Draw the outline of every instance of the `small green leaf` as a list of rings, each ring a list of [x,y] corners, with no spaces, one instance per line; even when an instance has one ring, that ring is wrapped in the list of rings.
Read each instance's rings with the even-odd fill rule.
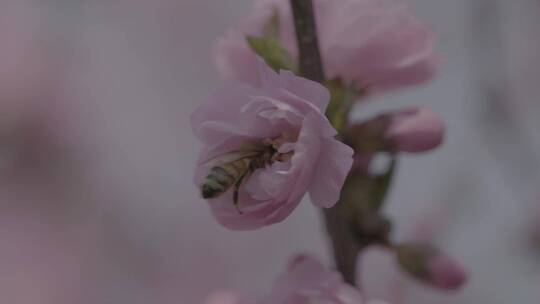
[[[280,42],[275,38],[267,37],[263,38],[248,36],[247,41],[253,51],[258,55],[262,57],[271,68],[277,71],[281,69],[287,70],[296,71],[296,67],[294,61],[292,57],[285,48],[281,46]]]

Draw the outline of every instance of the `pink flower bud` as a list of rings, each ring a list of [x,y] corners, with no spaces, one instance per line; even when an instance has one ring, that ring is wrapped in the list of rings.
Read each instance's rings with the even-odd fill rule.
[[[436,148],[442,143],[445,130],[443,123],[439,115],[427,108],[419,107],[409,109],[394,113],[390,115],[390,124],[384,135],[394,149],[398,151],[414,153],[427,151]]]
[[[437,249],[427,244],[410,243],[408,244],[402,244],[396,247],[397,259],[399,264],[403,270],[417,279],[436,288],[444,290],[455,290],[461,287],[467,281],[467,272],[461,264],[453,258],[441,252]]]
[[[365,300],[357,289],[345,283],[340,274],[335,271],[328,269],[316,259],[310,256],[300,255],[291,260],[286,272],[279,276],[268,296],[261,302],[256,304],[264,304],[268,303],[277,304],[314,304],[318,303],[339,304],[351,304],[380,303],[376,301],[370,302]]]
[[[439,254],[429,260],[428,265],[428,269],[431,279],[431,283],[435,286],[441,289],[450,290],[454,290],[460,288],[464,284],[467,279],[467,273],[464,267],[456,260],[449,256]]]

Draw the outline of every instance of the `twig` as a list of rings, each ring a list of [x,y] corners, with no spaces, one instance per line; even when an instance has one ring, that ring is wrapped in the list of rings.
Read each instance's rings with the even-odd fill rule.
[[[292,0],[290,1],[293,13],[299,52],[299,68],[300,74],[307,78],[318,82],[323,83],[325,79],[323,67],[319,49],[316,24],[312,0]]]
[[[336,268],[342,275],[346,282],[352,285],[356,285],[356,270],[357,258],[360,252],[361,248],[367,246],[367,244],[359,244],[352,234],[342,211],[344,208],[344,204],[341,200],[335,207],[323,210],[326,227],[331,242]]]
[[[325,79],[323,67],[318,44],[315,16],[313,7],[312,0],[290,0],[293,13],[299,52],[299,70],[301,75],[309,79],[322,83],[324,83]],[[350,230],[349,223],[346,217],[347,213],[346,207],[344,201],[340,201],[335,207],[324,210],[324,216],[327,230],[332,244],[334,257],[337,270],[341,272],[346,282],[355,285],[356,260],[359,252],[365,245],[360,243],[355,239]]]

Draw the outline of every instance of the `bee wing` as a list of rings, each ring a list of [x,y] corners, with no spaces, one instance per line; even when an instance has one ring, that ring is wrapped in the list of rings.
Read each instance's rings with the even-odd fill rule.
[[[199,160],[198,165],[203,166],[211,165],[216,165],[233,161],[246,157],[255,156],[261,152],[264,148],[261,144],[255,141],[248,140],[244,142],[233,150],[228,152],[216,155],[213,153],[203,160]]]
[[[261,152],[254,150],[236,150],[234,151],[228,152],[211,158],[200,163],[201,166],[214,166],[235,161],[244,158],[249,157],[253,157],[259,154]]]

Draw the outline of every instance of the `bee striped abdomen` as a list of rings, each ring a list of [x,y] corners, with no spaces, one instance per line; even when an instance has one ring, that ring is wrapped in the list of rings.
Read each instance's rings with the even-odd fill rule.
[[[247,158],[236,160],[219,166],[213,167],[203,183],[201,191],[203,198],[208,199],[217,197],[225,192],[233,186],[240,178],[244,174],[248,171],[250,160]]]

